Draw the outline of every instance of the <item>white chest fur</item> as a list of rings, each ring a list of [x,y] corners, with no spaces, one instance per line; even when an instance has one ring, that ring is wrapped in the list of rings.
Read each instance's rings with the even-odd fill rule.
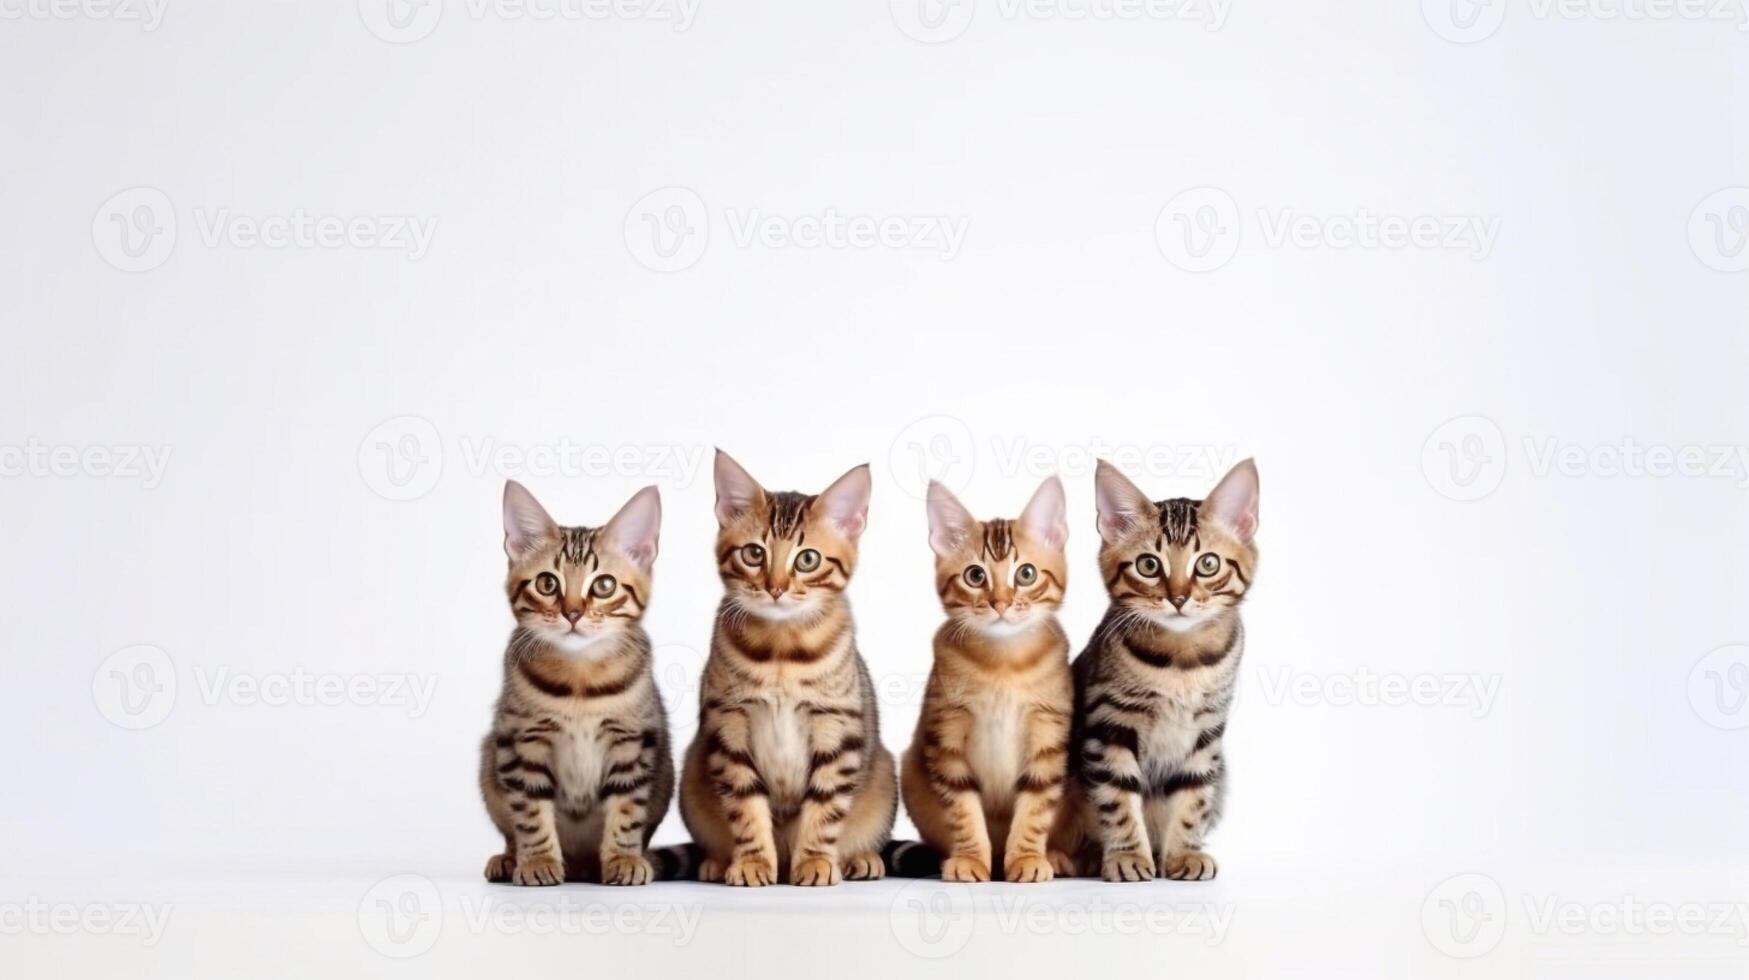
[[[970,703],[973,719],[967,747],[967,761],[978,783],[986,808],[1005,810],[1014,793],[1014,787],[1024,763],[1026,735],[1025,726],[1025,705],[1009,692],[993,691],[976,696]]]
[[[800,800],[806,789],[810,750],[803,718],[795,700],[782,693],[772,693],[752,705],[749,711],[750,737],[752,753],[761,775],[775,800],[792,803]]]
[[[1174,670],[1164,673],[1152,724],[1138,732],[1138,752],[1143,772],[1152,779],[1173,773],[1191,755],[1201,728],[1196,715],[1205,705],[1216,679],[1209,670]]]
[[[572,803],[592,805],[597,797],[605,769],[605,746],[600,737],[601,718],[596,716],[581,716],[569,719],[561,735],[553,740],[553,763],[561,794]]]

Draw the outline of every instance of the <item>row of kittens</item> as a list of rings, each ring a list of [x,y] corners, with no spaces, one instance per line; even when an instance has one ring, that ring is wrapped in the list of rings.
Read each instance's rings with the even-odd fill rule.
[[[835,884],[842,880],[937,873],[947,880],[1035,882],[1096,873],[1111,881],[1212,879],[1217,869],[1203,842],[1220,814],[1225,773],[1221,745],[1244,639],[1239,611],[1257,563],[1258,476],[1250,459],[1235,466],[1204,500],[1152,500],[1104,461],[1096,472],[1100,570],[1111,604],[1084,652],[1070,664],[1068,638],[1055,617],[1066,585],[1066,511],[1061,481],[1046,479],[1018,518],[979,521],[939,483],[928,488],[929,544],[936,557],[936,587],[947,618],[934,637],[934,661],[913,743],[898,763],[880,741],[876,699],[844,593],[855,568],[872,486],[868,466],[854,468],[818,495],[767,490],[720,450],[715,461],[718,568],[724,587],[702,680],[699,727],[679,773],[679,809],[694,844],[653,850],[647,846],[677,786],[665,710],[653,679],[650,642],[639,624],[649,599],[661,516],[657,490],[645,487],[602,527],[559,527],[526,489],[511,481],[503,499],[509,601],[517,622],[505,655],[503,692],[482,751],[480,782],[488,811],[506,845],[485,867],[488,880],[532,886],[582,880],[629,886],[660,878],[693,878],[742,886]],[[900,797],[923,838],[921,844],[890,841]]]

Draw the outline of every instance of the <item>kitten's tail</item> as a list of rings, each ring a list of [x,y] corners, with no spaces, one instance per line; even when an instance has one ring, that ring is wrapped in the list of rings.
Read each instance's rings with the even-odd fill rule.
[[[928,844],[918,841],[901,841],[895,840],[886,844],[881,853],[888,876],[902,878],[923,878],[939,876],[941,868],[941,858]]]
[[[654,870],[654,881],[673,881],[677,880],[694,881],[698,880],[699,867],[705,856],[704,849],[691,842],[683,844],[650,849],[647,853]]]

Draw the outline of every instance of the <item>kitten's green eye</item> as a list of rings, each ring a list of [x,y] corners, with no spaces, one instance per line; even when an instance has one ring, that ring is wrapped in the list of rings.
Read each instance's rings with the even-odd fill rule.
[[[765,557],[765,550],[761,545],[749,543],[741,549],[741,557],[746,564],[756,567],[763,564]]]
[[[1150,553],[1142,555],[1135,560],[1134,566],[1139,575],[1150,578],[1157,577],[1161,570],[1161,564],[1157,556]]]
[[[538,575],[534,583],[539,594],[550,596],[555,595],[559,592],[560,584],[558,577],[552,573],[544,572]]]
[[[1206,553],[1198,558],[1195,568],[1198,575],[1205,577],[1212,576],[1220,570],[1221,564],[1219,557],[1212,553]]]
[[[821,562],[821,555],[816,549],[805,549],[797,555],[795,563],[796,570],[802,572],[810,572],[818,568]]]
[[[962,577],[965,583],[972,588],[982,588],[987,580],[987,575],[984,569],[978,565],[970,565],[964,571]]]
[[[1023,564],[1016,569],[1015,578],[1016,585],[1026,586],[1031,584],[1037,579],[1037,571],[1034,565],[1029,564]]]
[[[612,595],[617,587],[617,580],[612,575],[602,575],[595,578],[591,585],[591,595],[597,598],[606,598]]]

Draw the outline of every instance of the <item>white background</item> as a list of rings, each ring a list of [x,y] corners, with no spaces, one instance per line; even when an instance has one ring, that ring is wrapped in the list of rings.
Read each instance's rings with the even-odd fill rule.
[[[1008,975],[1018,968],[1347,976],[1740,976],[1749,959],[1749,649],[1745,299],[1749,299],[1749,38],[1735,4],[1728,20],[1501,2],[1141,4],[1051,4],[703,1],[683,25],[672,6],[529,8],[391,0],[170,0],[155,23],[97,3],[0,0],[0,330],[0,582],[6,674],[0,689],[0,965],[122,976],[463,974],[514,967],[688,972]],[[1233,782],[1216,883],[962,888],[892,883],[751,895],[695,886],[514,892],[478,881],[496,841],[473,784],[508,628],[497,503],[505,476],[523,480],[563,523],[600,523],[641,484],[660,484],[666,512],[649,628],[682,745],[715,601],[709,449],[724,446],[770,487],[814,490],[866,459],[878,478],[853,599],[893,750],[908,742],[936,621],[919,480],[939,473],[979,515],[1014,514],[1048,471],[1065,477],[1072,514],[1067,628],[1079,641],[1099,617],[1090,462],[1110,454],[1153,496],[1201,495],[1229,462],[1255,454],[1262,474],[1262,570],[1249,603],[1245,689],[1229,735]],[[961,228],[962,242],[810,246],[813,219]],[[1487,241],[1352,242],[1342,221],[1359,217],[1492,229]],[[249,231],[297,216],[340,220],[352,239],[258,243]],[[358,684],[334,703],[266,703],[250,684]],[[95,919],[144,904],[170,916],[148,937]],[[655,921],[661,911],[699,915],[683,937]],[[415,255],[396,231],[408,218],[431,236]],[[118,468],[92,448],[168,461]],[[429,687],[428,704],[401,703],[401,684]],[[1652,906],[1704,924],[1663,928]],[[544,935],[523,910],[580,933]]]

